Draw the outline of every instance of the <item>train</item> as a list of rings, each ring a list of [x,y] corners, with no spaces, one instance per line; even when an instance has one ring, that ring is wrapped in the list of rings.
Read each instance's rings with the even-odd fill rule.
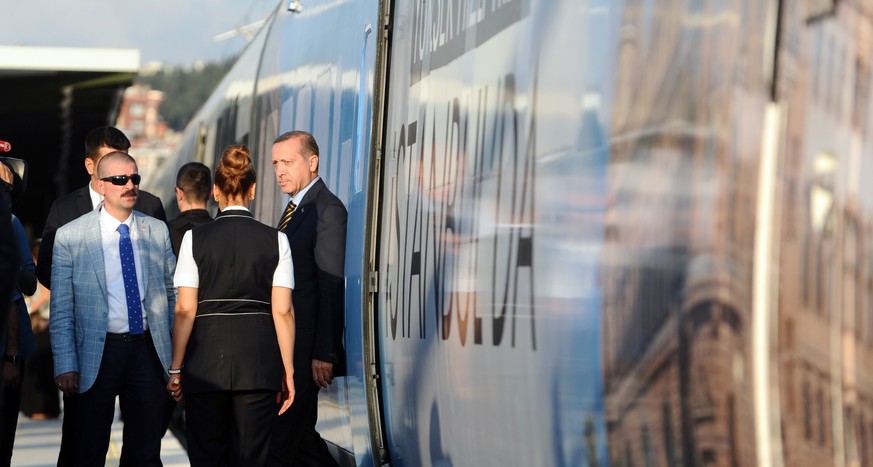
[[[319,174],[348,208],[344,342],[349,371],[320,394],[318,428],[342,466],[873,466],[873,184],[862,181],[873,169],[873,4],[865,0],[299,0],[280,2],[184,132],[177,151],[144,179],[142,188],[162,197],[170,219],[178,213],[173,194],[176,170],[187,161],[213,166],[225,146],[244,143],[252,151],[258,177],[254,216],[275,226],[287,200],[277,187],[269,156],[273,139],[289,129],[311,131],[321,147]]]

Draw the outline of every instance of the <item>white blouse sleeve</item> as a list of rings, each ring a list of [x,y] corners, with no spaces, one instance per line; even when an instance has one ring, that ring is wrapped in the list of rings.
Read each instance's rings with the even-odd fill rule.
[[[272,286],[279,287],[294,288],[293,265],[291,257],[289,241],[285,233],[280,231],[278,234],[279,261],[274,272]]]
[[[199,273],[197,265],[193,258],[192,249],[192,235],[190,230],[184,233],[175,270],[174,281],[174,287],[186,287],[199,288]]]

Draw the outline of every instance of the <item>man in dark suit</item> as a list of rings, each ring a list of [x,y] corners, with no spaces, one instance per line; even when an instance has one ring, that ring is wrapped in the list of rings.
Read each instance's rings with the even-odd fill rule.
[[[0,331],[5,332],[3,323],[6,323],[10,309],[11,298],[17,286],[22,262],[15,237],[12,221],[10,193],[13,189],[13,178],[12,171],[2,163],[0,163],[0,305]],[[0,390],[0,406],[4,405],[3,398],[5,391]],[[0,438],[2,435],[2,425],[0,425]]]
[[[102,200],[102,196],[96,191],[97,182],[96,167],[103,156],[114,151],[127,152],[131,145],[127,137],[117,128],[107,126],[94,129],[86,136],[84,165],[91,178],[88,185],[61,197],[53,202],[48,215],[42,237],[42,244],[37,264],[37,278],[46,288],[51,289],[51,269],[54,238],[57,229],[75,219],[95,209]],[[146,191],[140,191],[133,209],[166,222],[166,215],[160,199]]]
[[[127,137],[117,128],[106,126],[94,129],[86,136],[84,165],[91,178],[88,185],[55,200],[50,209],[42,236],[42,241],[36,269],[38,279],[46,288],[51,289],[51,271],[54,240],[56,232],[59,228],[81,216],[95,210],[102,201],[102,196],[97,191],[98,182],[96,172],[97,165],[104,155],[114,151],[128,151],[131,145]],[[75,403],[65,395],[64,400],[64,416],[62,430],[62,439],[58,462],[59,467],[73,465]],[[133,209],[166,222],[166,215],[160,199],[150,193],[140,190]]]
[[[343,337],[344,319],[344,271],[347,211],[343,204],[327,187],[318,175],[319,149],[313,135],[299,130],[282,134],[275,140],[272,149],[272,162],[280,189],[292,197],[277,226],[288,236],[294,268],[295,288],[291,296],[296,315],[296,332],[294,352],[294,382],[296,393],[292,408],[275,420],[268,464],[287,466],[326,466],[337,465],[316,429],[318,392],[330,384],[334,376],[342,374],[344,363]]]
[[[0,162],[0,279],[0,304],[10,303],[10,298],[18,282],[18,276],[21,265],[21,260],[18,250],[12,225],[11,204],[11,193],[13,189],[13,178],[12,171]],[[5,323],[9,307],[4,305],[0,309],[0,323]],[[2,392],[0,392],[0,404],[2,404]]]
[[[195,227],[209,222],[213,220],[207,209],[207,203],[212,190],[212,185],[210,171],[206,165],[198,162],[190,162],[183,165],[178,171],[175,191],[180,215],[168,223],[170,230],[174,253],[178,256],[184,233]]]

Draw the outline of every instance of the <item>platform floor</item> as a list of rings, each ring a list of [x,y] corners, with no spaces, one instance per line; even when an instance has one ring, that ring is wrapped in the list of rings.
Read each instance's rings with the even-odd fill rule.
[[[62,420],[32,420],[24,415],[20,414],[12,460],[11,465],[18,467],[55,467],[60,445]],[[190,467],[185,450],[169,430],[163,440],[161,457],[164,467]],[[118,466],[122,436],[122,423],[116,418],[112,428],[112,436],[105,466]]]

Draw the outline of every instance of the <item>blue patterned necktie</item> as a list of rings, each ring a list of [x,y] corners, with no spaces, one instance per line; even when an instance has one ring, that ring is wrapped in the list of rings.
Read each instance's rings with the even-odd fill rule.
[[[140,295],[137,280],[135,264],[131,239],[128,226],[122,223],[117,229],[120,233],[119,248],[124,285],[127,304],[130,334],[143,334],[143,319]]]

